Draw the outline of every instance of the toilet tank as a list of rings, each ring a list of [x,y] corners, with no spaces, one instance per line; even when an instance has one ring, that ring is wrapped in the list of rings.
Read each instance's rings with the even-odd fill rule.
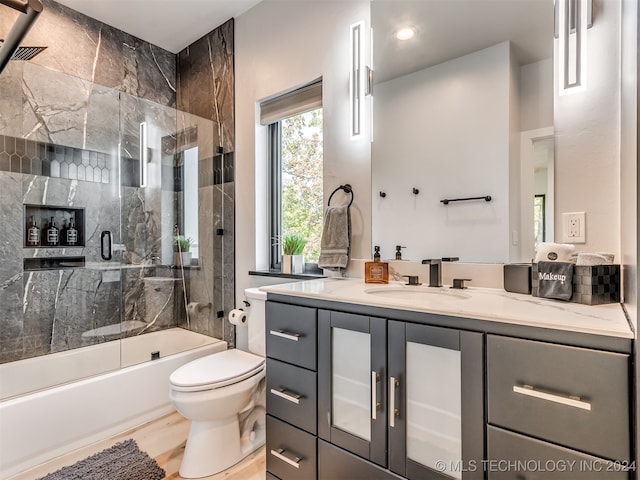
[[[265,304],[267,297],[267,293],[255,287],[245,289],[245,299],[250,305],[245,307],[247,314],[248,344],[248,351],[257,355],[265,356],[265,349],[266,345],[265,334]]]

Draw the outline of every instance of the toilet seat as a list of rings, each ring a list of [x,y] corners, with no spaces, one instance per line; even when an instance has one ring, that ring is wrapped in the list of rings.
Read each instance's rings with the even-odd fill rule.
[[[219,388],[240,382],[261,372],[264,368],[265,360],[261,357],[236,349],[232,349],[199,358],[180,367],[171,374],[170,379],[171,389],[178,391],[201,391]]]

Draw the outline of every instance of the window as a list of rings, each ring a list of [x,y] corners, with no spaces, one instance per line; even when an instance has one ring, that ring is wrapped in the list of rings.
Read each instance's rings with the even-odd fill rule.
[[[307,241],[304,251],[304,263],[317,263],[320,252],[320,240],[322,232],[323,210],[323,138],[322,134],[323,118],[321,103],[321,82],[316,82],[308,86],[277,98],[261,105],[262,122],[268,124],[269,132],[270,192],[270,267],[279,271],[282,251],[278,241],[290,234],[302,235]]]

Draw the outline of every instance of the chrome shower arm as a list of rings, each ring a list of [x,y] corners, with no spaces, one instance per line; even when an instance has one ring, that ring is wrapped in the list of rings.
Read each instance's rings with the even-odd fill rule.
[[[17,0],[0,0],[0,3],[21,12],[19,16],[4,42],[0,48],[0,74],[3,72],[6,66],[35,22],[37,18],[43,10],[43,6],[40,0],[29,0],[25,3]]]

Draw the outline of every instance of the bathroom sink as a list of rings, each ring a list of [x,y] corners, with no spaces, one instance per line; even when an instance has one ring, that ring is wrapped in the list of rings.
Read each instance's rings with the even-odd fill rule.
[[[377,287],[366,288],[364,291],[366,294],[395,299],[413,300],[418,301],[422,298],[430,301],[445,300],[464,300],[470,298],[470,295],[464,293],[460,290],[455,290],[448,287],[442,287],[436,288],[424,286],[381,286]]]

